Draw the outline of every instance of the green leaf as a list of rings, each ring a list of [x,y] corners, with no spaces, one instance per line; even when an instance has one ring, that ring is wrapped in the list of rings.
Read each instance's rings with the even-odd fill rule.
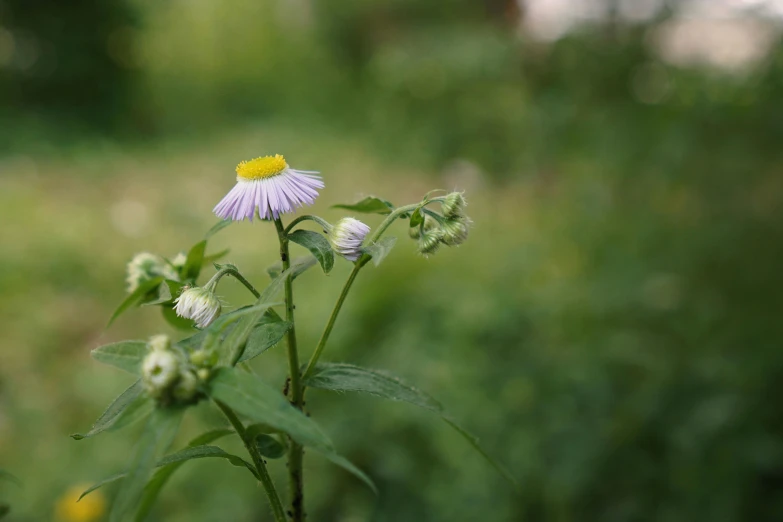
[[[23,483],[14,475],[4,469],[0,469],[0,480],[4,480],[12,483],[21,488]]]
[[[158,290],[158,295],[157,299],[149,301],[143,303],[142,306],[149,306],[161,304],[172,303],[176,297],[180,294],[185,285],[177,281],[167,279],[160,283]]]
[[[328,274],[334,266],[334,253],[328,240],[320,233],[312,231],[299,229],[293,232],[288,235],[288,239],[293,242],[308,249],[319,262],[324,272]]]
[[[241,308],[230,314],[224,315],[215,320],[206,330],[206,335],[202,347],[205,351],[212,351],[217,349],[220,341],[220,337],[227,327],[247,316],[251,316],[255,317],[262,316],[270,307],[282,304],[281,302],[275,302],[273,303],[261,303],[254,305]]]
[[[111,325],[119,316],[133,306],[137,304],[141,301],[154,289],[160,285],[164,278],[159,276],[140,284],[136,290],[127,296],[114,312],[108,322],[107,327]]]
[[[385,237],[379,241],[363,249],[364,253],[370,255],[375,266],[378,266],[389,253],[396,243],[397,239],[396,237]]]
[[[161,311],[164,318],[169,325],[176,329],[188,331],[193,331],[195,323],[193,320],[184,318],[177,315],[174,306],[171,304],[165,304],[161,306]]]
[[[182,271],[182,277],[186,280],[196,280],[198,277],[204,261],[204,256],[207,242],[206,240],[202,240],[191,248],[187,255],[186,261]]]
[[[270,435],[264,434],[260,434],[255,437],[255,443],[260,453],[265,457],[272,459],[277,459],[281,457],[285,454],[285,448],[278,439]]]
[[[230,219],[225,219],[217,223],[212,227],[210,229],[204,236],[204,240],[208,240],[210,238],[218,232],[230,225],[234,222]]]
[[[421,209],[417,208],[411,215],[409,223],[410,228],[418,227],[424,222],[424,218],[421,212]]]
[[[165,450],[170,444],[178,429],[184,410],[180,409],[167,409],[157,408],[150,417],[134,452],[129,465],[127,474],[123,479],[121,488],[113,503],[109,518],[110,522],[122,522],[136,507],[146,484],[155,466],[157,454]]]
[[[225,249],[213,254],[204,256],[203,265],[207,265],[216,261],[224,257],[230,253],[230,248]]]
[[[291,265],[291,273],[292,281],[308,269],[315,265],[317,263],[317,259],[312,256],[305,256],[301,257],[293,258]],[[282,263],[279,261],[265,269],[272,279],[276,278],[280,275],[282,268]]]
[[[278,343],[285,335],[291,327],[291,323],[281,320],[275,312],[274,316],[271,314],[266,314],[261,318],[252,331],[247,341],[241,357],[239,358],[238,363],[247,361],[261,354]]]
[[[333,205],[332,208],[338,208],[362,213],[366,213],[389,214],[395,207],[389,201],[372,196],[369,196],[356,203],[352,204],[343,204]]]
[[[376,486],[372,480],[366,474],[347,459],[335,453],[321,453],[326,459],[348,471],[359,479],[372,490],[375,495],[378,496],[378,491]]]
[[[476,450],[512,484],[517,485],[515,478],[499,463],[489,456],[479,445],[478,439],[445,414],[441,405],[433,398],[400,380],[377,371],[371,370],[348,364],[319,364],[312,375],[303,383],[309,387],[341,392],[361,392],[396,401],[407,402],[439,414],[443,420],[453,428]]]
[[[252,314],[248,314],[243,317],[237,322],[235,327],[228,333],[223,341],[220,345],[220,363],[223,365],[234,365],[241,357],[246,343],[252,331],[266,311],[258,311]],[[260,304],[271,302],[276,295],[282,290],[286,279],[294,270],[293,266],[274,279],[260,295],[256,304]]]
[[[96,360],[105,364],[114,366],[132,374],[140,375],[141,371],[141,364],[148,351],[146,341],[121,341],[98,347],[91,351],[91,356]]]
[[[218,368],[208,385],[210,397],[224,403],[237,412],[257,422],[261,422],[286,433],[301,444],[317,448],[329,453],[334,451],[331,442],[314,421],[292,406],[286,397],[256,376],[239,372],[232,368]]]
[[[138,380],[128,388],[113,401],[95,422],[90,430],[84,434],[79,433],[71,435],[72,439],[79,440],[91,437],[112,428],[118,429],[131,423],[139,418],[139,412],[148,412],[153,401],[143,395],[143,386],[140,380]]]
[[[156,468],[161,468],[156,473],[156,475],[166,470],[171,470],[170,466],[174,466],[172,473],[183,463],[190,460],[205,458],[221,458],[226,460],[233,465],[239,467],[247,469],[255,476],[256,472],[252,465],[240,457],[226,452],[219,447],[207,445],[199,445],[197,446],[190,446],[159,459],[154,465],[152,469]],[[131,476],[130,473],[119,473],[108,477],[91,486],[81,494],[78,500],[80,500],[92,492],[106,485]],[[148,485],[156,479],[154,475],[147,484]]]

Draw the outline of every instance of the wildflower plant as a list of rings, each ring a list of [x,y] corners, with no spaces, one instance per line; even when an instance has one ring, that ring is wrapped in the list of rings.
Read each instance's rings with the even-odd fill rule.
[[[283,216],[314,202],[324,184],[317,172],[291,169],[281,154],[240,163],[237,167],[237,183],[213,210],[222,219],[185,255],[177,255],[171,260],[152,253],[139,254],[128,264],[128,294],[109,321],[135,306],[159,306],[166,321],[190,334],[176,341],[165,335],[109,344],[92,350],[95,359],[136,375],[138,380],[113,401],[86,434],[72,435],[77,441],[145,419],[145,426],[124,472],[94,484],[81,497],[110,482],[122,481],[111,506],[110,521],[144,520],[169,477],[189,459],[218,458],[246,470],[252,480],[260,481],[276,522],[305,520],[303,457],[305,446],[351,473],[376,492],[371,478],[339,454],[334,444],[305,406],[306,391],[357,392],[410,403],[440,415],[508,479],[513,479],[478,446],[477,440],[443,412],[441,405],[430,396],[388,374],[350,364],[325,362],[325,350],[341,309],[360,271],[371,262],[378,267],[397,239],[384,235],[396,221],[405,220],[421,254],[433,254],[441,246],[456,246],[466,241],[470,222],[466,215],[463,194],[431,192],[418,202],[398,207],[380,198],[368,197],[357,203],[334,206],[354,213],[385,214],[385,220],[374,230],[354,217],[342,218],[333,225],[318,216],[304,214],[284,225]],[[267,269],[272,281],[260,292],[234,265],[214,262],[227,253],[205,255],[209,238],[233,222],[256,216],[262,220],[261,226],[274,226],[279,244],[279,262]],[[306,363],[297,341],[293,282],[298,275],[316,265],[329,274],[338,255],[354,266]],[[200,435],[179,451],[167,451],[189,407],[207,400],[223,414],[231,427],[217,427]],[[289,372],[283,391],[247,370],[249,362],[280,344],[285,344]],[[222,277],[234,277],[253,295],[248,304],[226,313],[216,292]],[[284,457],[288,464],[287,500],[268,472],[269,461]],[[245,457],[228,453],[213,443],[227,436],[238,436],[248,453]],[[311,255],[293,261],[289,251],[291,242],[304,247]],[[217,270],[208,282],[198,287],[200,273],[211,264]],[[309,221],[317,225],[323,233],[302,228]]]

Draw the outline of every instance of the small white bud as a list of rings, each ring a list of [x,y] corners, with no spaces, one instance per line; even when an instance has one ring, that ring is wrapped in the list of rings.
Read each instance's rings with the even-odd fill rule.
[[[171,341],[168,335],[162,334],[151,336],[148,342],[149,347],[151,351],[168,351],[171,346]]]
[[[178,377],[179,369],[179,363],[175,354],[169,351],[151,351],[145,358],[142,365],[142,374],[145,387],[152,397],[160,397]]]
[[[362,245],[366,235],[370,232],[370,227],[360,221],[353,218],[343,218],[335,224],[330,233],[329,238],[333,248],[337,254],[351,261],[356,261],[362,254]]]
[[[183,290],[181,294],[175,301],[175,311],[178,316],[188,319],[194,320],[199,328],[205,328],[211,324],[221,313],[221,304],[219,299],[212,291],[199,287],[191,287]]]
[[[132,293],[142,284],[156,277],[162,276],[168,279],[179,281],[179,275],[177,269],[161,257],[157,255],[147,252],[143,252],[134,256],[127,266],[127,275],[126,279],[128,292]]]

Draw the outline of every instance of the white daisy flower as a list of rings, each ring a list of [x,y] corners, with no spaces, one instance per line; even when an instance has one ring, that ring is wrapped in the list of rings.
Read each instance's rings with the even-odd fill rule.
[[[185,289],[175,301],[175,311],[178,316],[195,321],[198,328],[205,328],[211,324],[221,313],[221,303],[217,296],[211,291],[205,288],[197,287],[191,287]]]
[[[317,189],[323,188],[324,184],[316,171],[304,171],[291,169],[283,156],[278,154],[274,156],[266,156],[239,163],[236,168],[237,184],[216,206],[213,211],[219,218],[235,220],[253,219],[256,209],[262,219],[277,219],[280,214],[292,212],[298,207],[312,204],[318,195]]]
[[[370,227],[355,218],[344,218],[337,222],[330,232],[329,237],[332,246],[336,253],[351,261],[356,261],[362,254],[362,245],[366,235],[370,232]]]
[[[156,397],[161,395],[170,386],[176,381],[179,375],[179,363],[175,354],[169,351],[153,351],[146,356],[142,364],[142,374],[145,387],[152,396]]]

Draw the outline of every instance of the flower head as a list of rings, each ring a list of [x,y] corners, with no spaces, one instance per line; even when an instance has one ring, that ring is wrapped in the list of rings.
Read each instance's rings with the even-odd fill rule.
[[[252,220],[256,210],[262,219],[277,219],[280,214],[291,212],[305,204],[312,204],[318,195],[317,189],[322,189],[324,185],[317,172],[291,169],[283,156],[278,154],[274,156],[266,156],[239,163],[236,168],[237,184],[214,208],[213,212],[222,219],[231,219],[235,221],[246,219]]]
[[[199,287],[191,287],[185,289],[175,301],[175,311],[178,316],[188,319],[194,320],[199,328],[204,328],[208,326],[220,315],[221,309],[221,304],[219,299],[210,289]]]
[[[444,222],[442,226],[443,235],[442,242],[448,246],[457,246],[463,243],[467,239],[468,235],[470,220],[464,216],[463,218],[449,219]]]
[[[146,356],[142,364],[142,376],[145,387],[152,397],[158,397],[165,393],[168,389],[177,379],[179,375],[179,362],[177,357],[172,351],[151,351]]]
[[[126,281],[128,285],[127,291],[130,293],[134,292],[140,285],[156,277],[160,276],[177,281],[179,280],[179,276],[175,268],[159,256],[148,252],[142,252],[134,256],[127,266],[127,274]]]
[[[355,218],[344,218],[337,222],[330,232],[329,237],[331,243],[336,253],[351,261],[356,261],[362,254],[362,244],[366,236],[370,232],[370,227]]]
[[[454,219],[464,216],[464,209],[466,202],[462,193],[458,192],[452,192],[446,196],[442,204],[442,209],[444,214],[447,218]]]

